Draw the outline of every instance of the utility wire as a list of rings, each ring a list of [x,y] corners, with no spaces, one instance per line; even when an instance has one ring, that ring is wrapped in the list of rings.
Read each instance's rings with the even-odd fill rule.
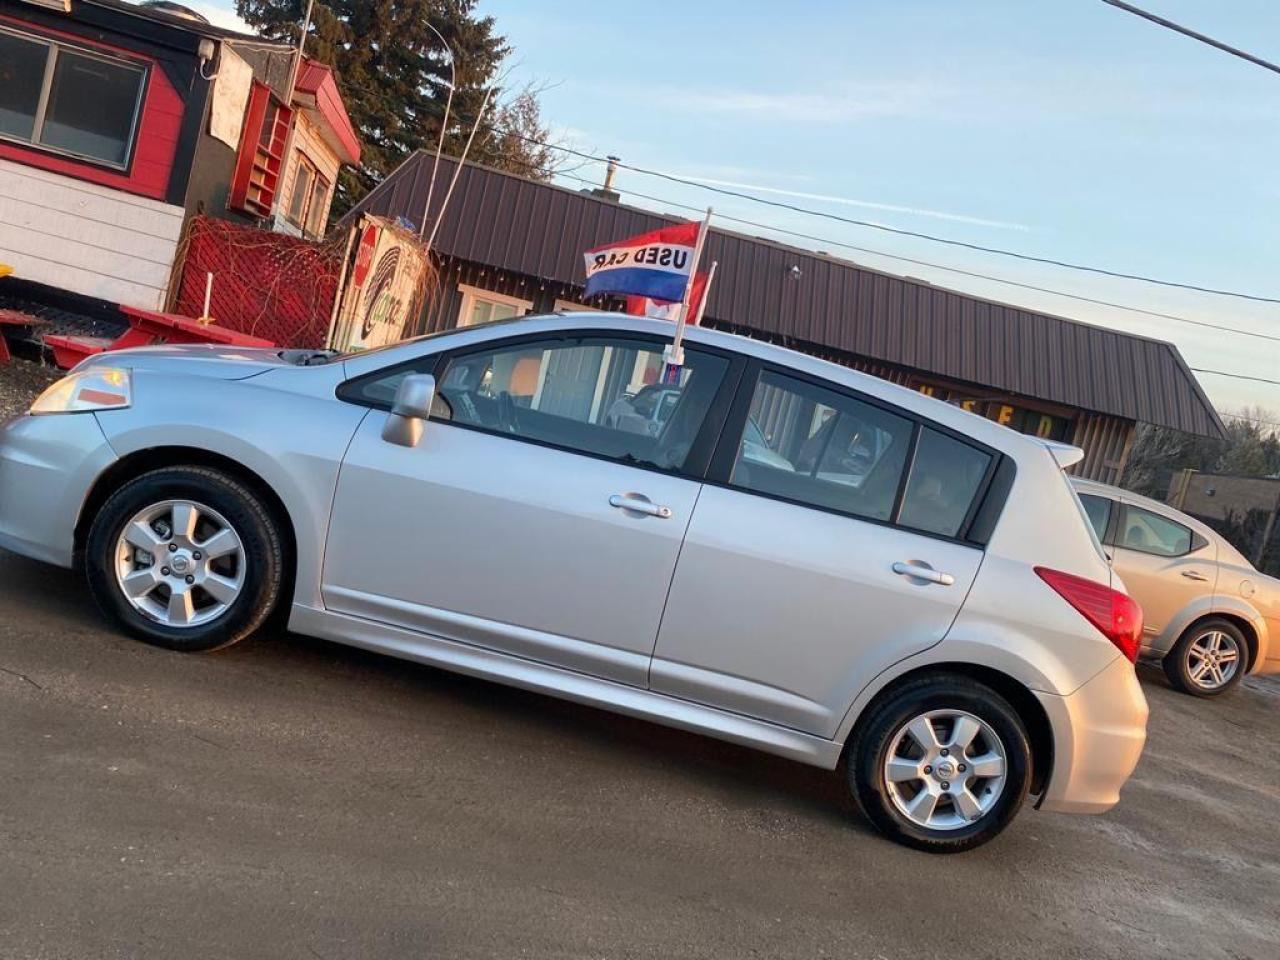
[[[1280,305],[1280,298],[1272,297],[1167,280],[1061,260],[1030,255],[1007,249],[972,243],[821,211],[782,201],[768,199],[734,189],[703,183],[679,176],[618,161],[612,161],[620,168],[687,186],[788,211],[956,247],[1099,275],[1215,295]],[[512,131],[490,127],[495,131],[528,143],[601,163],[609,163],[608,159],[563,145],[537,140]]]
[[[1262,383],[1280,386],[1280,380],[1271,379],[1222,371],[1190,367],[1191,370],[1198,373],[1220,376],[1229,378]]]
[[[1103,0],[1103,2],[1116,8],[1143,18],[1159,25],[1262,67],[1273,72],[1280,74],[1280,66],[1247,52],[1155,14],[1149,12],[1122,0]]]
[[[1280,428],[1280,422],[1238,414],[1234,414],[1219,412],[1219,416],[1230,419],[1278,428]]]
[[[831,246],[948,272],[968,277],[1075,300],[1210,329],[1271,341],[1280,342],[1280,335],[1270,334],[1203,321],[1072,293],[983,273],[904,256],[732,216],[717,213],[716,219]],[[692,205],[620,188],[615,185],[612,189],[629,196],[672,207],[702,213],[703,209]],[[556,175],[593,187],[595,182],[567,172],[561,172]]]

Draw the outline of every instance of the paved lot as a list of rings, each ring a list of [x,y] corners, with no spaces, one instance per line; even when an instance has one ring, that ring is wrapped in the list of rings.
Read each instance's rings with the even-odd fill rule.
[[[137,645],[106,629],[75,576],[0,553],[0,956],[7,958],[179,957],[184,958],[554,957],[1127,958],[1280,957],[1280,685],[1255,683],[1221,704],[1204,704],[1173,694],[1147,671],[1153,718],[1149,749],[1120,809],[1100,819],[1025,813],[997,843],[963,857],[933,858],[882,842],[854,817],[835,776],[690,735],[294,636],[270,635],[213,656],[185,657]]]

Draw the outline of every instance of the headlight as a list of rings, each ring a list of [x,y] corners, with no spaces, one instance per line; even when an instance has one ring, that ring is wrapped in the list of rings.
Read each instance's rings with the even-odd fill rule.
[[[38,415],[95,411],[130,407],[132,398],[131,375],[127,369],[104,367],[96,367],[77,373],[73,373],[49,387],[35,402],[30,409],[31,414]]]

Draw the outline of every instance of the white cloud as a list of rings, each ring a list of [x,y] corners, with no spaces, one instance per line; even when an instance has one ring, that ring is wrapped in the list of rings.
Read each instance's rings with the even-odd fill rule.
[[[763,121],[771,118],[778,121],[812,123],[839,123],[881,117],[917,114],[946,95],[942,88],[930,85],[909,83],[890,85],[865,85],[852,87],[836,93],[793,92],[765,93],[746,90],[732,91],[687,91],[673,95],[670,100],[696,112],[758,115]]]
[[[1031,229],[1025,225],[962,214],[917,207],[890,204],[873,201],[771,187],[737,181],[695,176],[685,176],[684,178],[699,183],[761,193],[889,212],[908,214],[929,218],[1009,230],[1026,231]]]

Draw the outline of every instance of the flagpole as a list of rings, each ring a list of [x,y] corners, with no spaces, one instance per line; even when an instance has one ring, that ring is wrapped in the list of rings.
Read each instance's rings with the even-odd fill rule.
[[[712,208],[708,206],[705,219],[699,229],[692,257],[691,267],[681,303],[676,331],[672,344],[668,347],[665,358],[668,365],[679,367],[684,365],[683,342],[687,318],[690,307],[693,287],[713,212]],[[705,304],[705,291],[703,301]]]
[[[716,273],[718,265],[718,261],[713,261],[709,269],[707,278],[694,320],[694,326],[701,326],[702,321]]]

